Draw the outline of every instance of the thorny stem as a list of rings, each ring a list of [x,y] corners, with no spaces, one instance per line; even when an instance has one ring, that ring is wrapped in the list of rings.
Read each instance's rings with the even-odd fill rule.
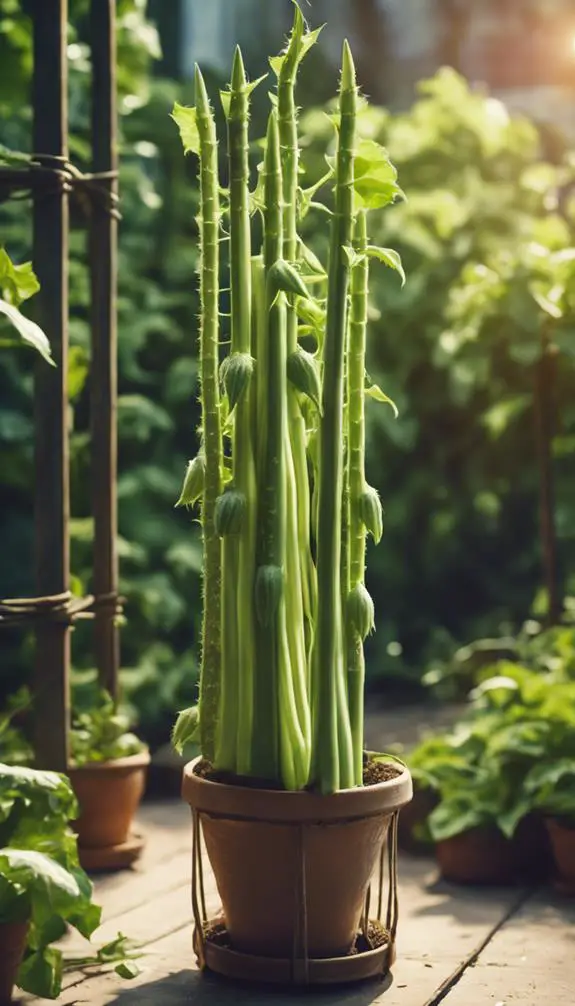
[[[216,128],[204,81],[197,66],[195,73],[197,126],[200,144],[200,195],[201,207],[200,230],[201,252],[200,296],[201,300],[200,369],[203,441],[206,463],[206,471],[202,507],[203,545],[203,605],[201,683],[199,702],[201,741],[204,758],[213,761],[215,756],[215,735],[218,715],[221,681],[221,652],[220,629],[221,603],[221,542],[214,525],[215,504],[222,491],[223,463],[218,365],[219,313],[219,224],[220,220]]]
[[[346,251],[351,245],[353,214],[354,153],[357,92],[354,67],[349,45],[344,42],[340,94],[340,126],[336,168],[335,205],[332,221],[328,283],[327,313],[323,360],[322,418],[320,428],[320,450],[317,551],[318,595],[314,672],[317,676],[317,706],[314,712],[317,780],[323,793],[353,786],[352,747],[342,649],[342,622],[340,577],[343,468],[342,438],[343,434],[344,363],[347,331],[347,298],[349,282],[349,268]]]
[[[348,457],[347,461],[349,494],[348,508],[350,589],[364,583],[365,567],[366,529],[360,514],[360,499],[365,487],[365,423],[364,418],[365,396],[365,365],[369,268],[367,256],[367,231],[366,212],[362,210],[357,215],[354,238],[354,248],[357,258],[351,272],[350,289],[350,316],[348,362]],[[364,683],[365,671],[363,640],[357,631],[347,626],[348,696],[353,744],[355,785],[361,785],[363,776]]]

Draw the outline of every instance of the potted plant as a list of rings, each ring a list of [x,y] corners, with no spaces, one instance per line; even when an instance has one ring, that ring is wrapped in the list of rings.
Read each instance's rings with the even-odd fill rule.
[[[573,683],[561,679],[561,670],[556,668],[553,673],[536,672],[518,664],[502,663],[491,669],[492,674],[473,690],[468,714],[460,725],[446,735],[426,740],[413,752],[409,762],[417,782],[435,795],[436,804],[426,820],[427,834],[434,844],[442,875],[447,879],[465,883],[508,883],[517,878],[546,876],[549,872],[550,852],[535,791],[540,769],[545,765],[555,765],[559,752],[568,753],[568,732],[560,724],[567,723],[573,703]]]
[[[543,761],[533,767],[525,781],[525,789],[533,801],[533,805],[543,816],[551,844],[557,874],[556,885],[559,890],[571,896],[575,895],[575,751],[571,756]]]
[[[140,855],[143,840],[131,832],[132,823],[144,791],[147,770],[150,760],[148,748],[130,729],[129,719],[118,710],[113,700],[104,690],[91,697],[90,704],[74,713],[70,737],[71,747],[71,766],[68,773],[78,802],[80,814],[74,825],[78,835],[80,861],[85,869],[111,869],[129,865]]]
[[[204,599],[199,707],[181,714],[174,732],[178,747],[198,734],[202,755],[184,769],[183,795],[192,807],[196,840],[193,897],[196,922],[195,943],[200,963],[225,974],[283,982],[347,981],[387,968],[395,935],[395,912],[390,906],[387,928],[369,920],[366,904],[370,880],[398,810],[412,798],[410,772],[395,760],[363,753],[364,638],[374,627],[374,607],[364,583],[366,533],[379,542],[382,531],[381,504],[364,474],[364,412],[366,395],[390,401],[366,381],[365,356],[369,259],[373,257],[402,272],[397,253],[368,245],[367,211],[389,204],[402,193],[385,149],[355,136],[359,100],[352,54],[345,42],[337,112],[334,116],[335,151],[322,184],[333,183],[333,205],[319,207],[316,226],[329,219],[330,246],[327,270],[303,243],[300,224],[317,206],[321,186],[303,189],[294,90],[299,63],[316,39],[296,6],[293,29],[286,50],[270,63],[277,78],[256,191],[249,189],[248,130],[250,95],[257,82],[247,83],[240,51],[236,50],[230,88],[221,95],[227,123],[228,191],[220,186],[215,121],[201,73],[196,69],[196,108],[174,108],[185,150],[199,155],[201,198],[201,304],[200,365],[202,421],[200,452],[189,466],[179,504],[200,503],[204,553]],[[229,228],[229,266],[231,294],[231,348],[220,369],[221,333],[219,259],[224,217]],[[200,825],[222,901],[223,917],[207,920],[201,909]],[[260,254],[253,242],[250,211],[261,214],[263,236]],[[392,847],[392,889],[396,880]]]
[[[130,729],[130,722],[105,691],[96,690],[91,682],[85,693],[81,687],[75,689],[70,737],[71,761],[68,773],[77,799],[80,815],[75,825],[79,841],[80,862],[86,869],[110,869],[128,865],[138,857],[142,847],[142,840],[131,832],[133,820],[145,788],[146,773],[150,758],[148,749]],[[4,713],[0,714],[0,758],[7,764],[33,765],[34,753],[24,730],[13,722],[32,707],[32,698],[25,687],[10,699]]]
[[[62,953],[52,945],[65,933],[68,923],[77,929],[88,938],[100,923],[100,910],[91,900],[92,890],[91,883],[78,864],[75,838],[67,823],[76,814],[76,803],[68,780],[59,774],[0,764],[0,1002],[9,1003],[14,983],[25,991],[48,998],[56,998],[60,993],[62,970]]]
[[[101,910],[92,900],[92,884],[78,862],[76,837],[70,827],[70,822],[77,814],[77,804],[68,779],[56,773],[0,764],[0,1003],[10,1003],[14,984],[29,994],[52,999],[60,994],[64,967],[101,967],[119,962],[114,970],[123,978],[133,978],[139,971],[132,961],[136,955],[130,952],[127,939],[120,934],[113,941],[99,948],[93,957],[66,960],[56,944],[71,925],[88,939],[99,925]]]

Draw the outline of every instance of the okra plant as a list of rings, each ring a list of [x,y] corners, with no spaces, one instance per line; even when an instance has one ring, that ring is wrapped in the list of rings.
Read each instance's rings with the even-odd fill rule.
[[[255,779],[294,790],[312,787],[325,794],[363,784],[364,640],[374,626],[374,606],[364,584],[366,535],[382,538],[382,510],[377,492],[367,484],[364,471],[366,394],[394,405],[376,385],[366,389],[365,369],[369,260],[375,257],[404,276],[397,252],[368,245],[368,211],[381,209],[403,195],[385,149],[358,134],[358,114],[362,106],[350,47],[344,42],[338,108],[334,116],[334,154],[321,181],[305,189],[300,154],[295,90],[299,65],[320,34],[309,30],[296,4],[293,28],[283,53],[269,61],[276,79],[257,184],[252,188],[249,152],[250,95],[260,81],[248,83],[240,50],[236,49],[229,88],[220,94],[227,125],[227,187],[223,186],[214,114],[200,70],[196,68],[196,106],[175,106],[173,114],[185,149],[199,158],[200,206],[200,393],[202,417],[199,454],[189,464],[178,506],[199,506],[203,535],[203,615],[199,706],[180,713],[173,735],[177,749],[199,737],[202,754],[217,773]],[[330,232],[329,261],[324,266],[300,237],[303,217],[320,209]],[[220,308],[229,271],[230,326]],[[256,247],[252,217],[260,216],[261,245]],[[318,194],[332,185],[333,198],[320,205]],[[220,270],[221,251],[227,244],[229,270]]]

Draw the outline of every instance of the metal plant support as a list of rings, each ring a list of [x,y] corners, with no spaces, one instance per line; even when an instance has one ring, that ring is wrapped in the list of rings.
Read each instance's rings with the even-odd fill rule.
[[[29,0],[26,7],[33,23],[33,150],[30,162],[20,168],[0,168],[0,199],[29,194],[33,197],[33,264],[41,286],[37,301],[39,321],[50,339],[56,368],[38,362],[35,378],[35,481],[36,585],[37,597],[0,602],[0,625],[34,627],[36,635],[34,690],[36,704],[41,705],[43,728],[36,728],[35,748],[38,767],[66,771],[69,759],[70,683],[70,635],[74,621],[80,617],[93,617],[95,658],[101,685],[116,696],[119,668],[117,519],[116,500],[117,474],[116,425],[117,397],[117,342],[116,289],[118,202],[115,0],[90,0],[90,33],[93,75],[92,100],[92,173],[81,174],[68,160],[68,75],[67,58],[68,0]],[[70,515],[67,370],[68,366],[68,316],[69,198],[78,193],[87,213],[90,243],[92,365],[91,370],[92,497],[95,531],[94,547],[93,596],[77,599],[70,592]]]
[[[399,909],[398,901],[397,848],[398,812],[392,816],[379,853],[378,868],[367,893],[358,936],[362,935],[368,954],[374,957],[372,969],[360,976],[386,975],[394,962]],[[297,881],[294,888],[294,916],[296,924],[291,957],[285,960],[248,957],[251,977],[268,982],[301,986],[336,983],[345,979],[346,961],[352,963],[360,958],[352,956],[335,960],[336,967],[342,968],[333,973],[334,960],[312,960],[307,953],[307,929],[308,899],[306,887],[306,840],[310,824],[298,826],[300,836],[297,869]],[[199,970],[210,967],[216,956],[220,959],[214,970],[232,977],[247,977],[245,955],[232,950],[221,910],[215,913],[209,913],[206,901],[204,874],[205,853],[203,849],[202,814],[195,808],[192,812],[193,828],[192,872],[192,907],[194,919],[193,945]]]

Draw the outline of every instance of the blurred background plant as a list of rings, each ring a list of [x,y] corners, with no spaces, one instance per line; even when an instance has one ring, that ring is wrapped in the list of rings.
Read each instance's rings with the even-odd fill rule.
[[[425,671],[442,669],[459,646],[475,638],[511,636],[530,613],[543,620],[549,606],[542,571],[538,514],[540,479],[535,433],[534,389],[542,352],[552,360],[553,457],[559,597],[574,591],[575,486],[568,462],[575,443],[573,253],[575,159],[558,132],[513,115],[489,93],[469,86],[454,69],[442,69],[413,91],[406,75],[394,91],[388,81],[375,82],[364,18],[377,4],[336,2],[329,16],[331,26],[302,78],[307,105],[318,104],[301,121],[308,181],[321,178],[334,135],[322,104],[335,79],[330,60],[330,38],[342,28],[344,11],[360,43],[367,87],[389,105],[362,114],[362,133],[388,146],[410,200],[373,221],[372,242],[400,250],[409,279],[401,295],[384,271],[375,272],[371,290],[370,377],[385,388],[401,409],[399,421],[374,405],[369,411],[368,466],[385,505],[385,545],[369,559],[369,588],[376,603],[377,629],[366,654],[371,687],[416,690]],[[175,710],[194,702],[201,549],[195,525],[174,506],[187,460],[196,453],[196,184],[178,149],[179,139],[168,114],[175,100],[190,104],[189,63],[201,58],[216,81],[255,0],[237,0],[233,6],[182,0],[180,21],[160,2],[118,0],[122,220],[120,229],[119,316],[120,556],[126,620],[122,633],[124,699],[152,747],[167,741]],[[0,551],[0,597],[33,594],[32,459],[33,454],[31,354],[3,354],[0,370]],[[92,537],[89,496],[88,384],[89,380],[88,291],[83,207],[73,204],[70,391],[74,590],[89,591]],[[20,0],[0,0],[0,143],[13,150],[30,150],[31,112],[27,101],[32,57],[30,31]],[[72,158],[80,168],[88,166],[89,67],[85,0],[71,0],[69,53]],[[1,636],[0,703],[27,680],[33,641],[7,632]],[[21,202],[0,206],[0,240],[17,264],[30,259],[30,213]],[[80,622],[72,639],[77,692],[93,687],[90,627]],[[283,27],[261,4],[262,41],[245,47],[252,77],[261,72],[263,54]],[[443,36],[439,57],[464,70],[453,45]],[[410,75],[432,74],[439,64],[430,59],[410,64]],[[309,18],[321,23],[326,5],[313,0]],[[191,23],[196,47],[181,43]],[[314,245],[313,217],[310,213],[308,243]],[[289,23],[290,3],[281,12]]]

